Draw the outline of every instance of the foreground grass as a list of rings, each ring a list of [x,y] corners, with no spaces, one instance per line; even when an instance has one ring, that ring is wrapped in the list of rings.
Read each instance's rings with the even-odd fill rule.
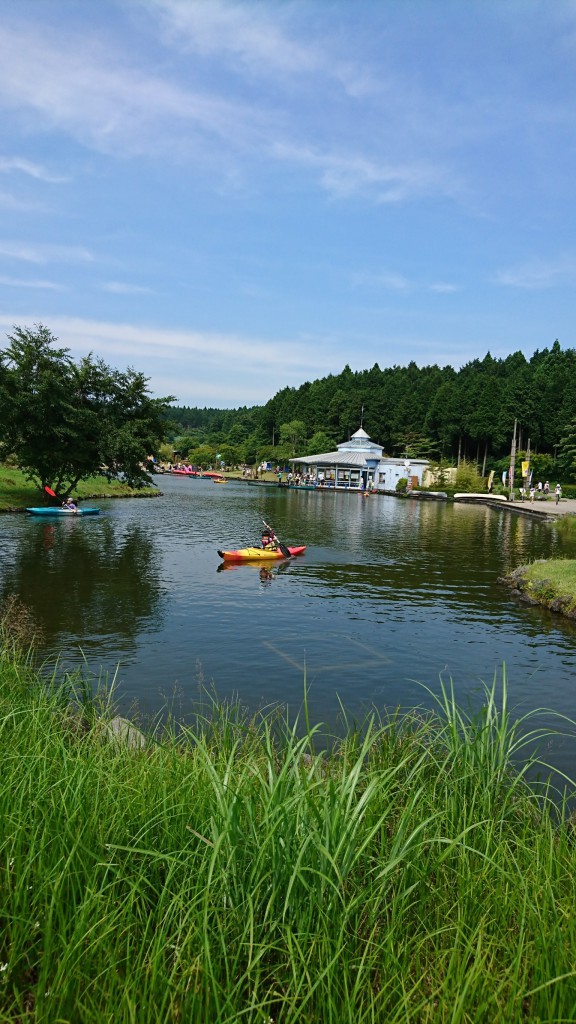
[[[27,481],[22,471],[16,468],[0,465],[0,511],[44,504],[44,497],[39,490]],[[93,477],[79,483],[74,493],[81,499],[86,498],[95,498],[109,496],[116,497],[146,494],[150,493],[157,494],[156,488],[151,488],[144,491],[136,491],[119,481],[108,481],[102,477]]]
[[[301,738],[276,716],[245,719],[236,708],[213,708],[212,715],[133,752],[103,743],[98,713],[90,702],[80,706],[69,684],[42,683],[27,664],[5,651],[0,658],[0,821],[0,1020],[62,1022],[349,1022],[571,1022],[576,1016],[576,851],[572,826],[542,791],[537,799],[511,761],[522,746],[518,730],[488,690],[484,712],[474,721],[461,715],[448,695],[431,719],[371,724],[360,734],[351,726],[329,757],[314,754],[315,730]]]

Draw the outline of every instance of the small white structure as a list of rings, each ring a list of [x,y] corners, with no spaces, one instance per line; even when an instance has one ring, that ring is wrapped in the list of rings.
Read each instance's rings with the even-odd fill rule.
[[[399,478],[407,478],[409,488],[421,486],[423,474],[429,464],[428,460],[422,459],[393,458],[384,456],[382,446],[373,442],[361,426],[349,440],[338,444],[336,451],[317,455],[293,458],[289,461],[304,471],[312,474],[317,484],[342,489],[375,489],[395,491]]]

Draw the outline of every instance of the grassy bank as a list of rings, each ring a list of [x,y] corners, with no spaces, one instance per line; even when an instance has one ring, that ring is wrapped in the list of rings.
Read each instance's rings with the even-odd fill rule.
[[[500,581],[528,603],[537,604],[563,614],[571,618],[576,618],[576,559],[549,559],[538,561],[519,567]]]
[[[0,464],[0,512],[15,509],[44,504],[44,495],[27,480],[21,470]],[[118,481],[108,481],[102,477],[93,477],[79,483],[74,493],[81,499],[111,497],[119,497],[149,495],[159,493],[155,487],[141,491],[137,491]]]
[[[62,1022],[324,1022],[505,1022],[572,1021],[576,1015],[576,851],[574,831],[541,793],[539,801],[510,763],[520,735],[491,693],[476,724],[462,717],[449,699],[430,719],[374,724],[361,735],[351,727],[329,758],[314,754],[318,733],[300,739],[277,717],[244,718],[236,708],[214,708],[210,717],[134,752],[104,743],[97,710],[91,703],[79,704],[69,684],[45,686],[25,664],[4,651],[0,658],[1,783],[0,800],[0,1021]]]

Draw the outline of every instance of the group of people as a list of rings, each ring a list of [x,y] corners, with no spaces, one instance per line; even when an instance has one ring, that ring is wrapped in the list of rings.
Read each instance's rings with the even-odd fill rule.
[[[534,502],[537,493],[540,499],[547,498],[550,491],[549,483],[547,480],[544,484],[540,481],[535,485],[531,485],[528,491],[523,485],[519,488],[520,500],[523,502],[528,495],[530,502]],[[561,497],[562,492],[560,484],[557,483],[554,491],[556,504],[558,504]]]

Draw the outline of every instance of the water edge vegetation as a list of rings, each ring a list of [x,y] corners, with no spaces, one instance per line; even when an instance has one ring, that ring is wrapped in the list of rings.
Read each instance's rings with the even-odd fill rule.
[[[0,895],[0,1017],[1,1021],[230,1022],[492,1022],[567,1021],[576,1017],[576,916],[576,834],[566,801],[545,782],[528,784],[536,765],[528,752],[544,734],[530,726],[530,716],[515,722],[506,705],[506,681],[486,688],[480,713],[464,714],[446,687],[433,713],[368,720],[360,727],[344,716],[342,735],[331,743],[308,721],[306,700],[299,729],[276,710],[249,717],[237,704],[213,704],[190,724],[168,724],[148,733],[145,748],[103,741],[102,721],[113,713],[105,698],[92,696],[79,678],[39,672],[5,623],[0,655],[0,728],[2,732]]]
[[[27,480],[23,472],[19,468],[5,464],[0,464],[0,512],[22,510],[28,506],[44,503],[45,496],[31,483]],[[96,498],[158,496],[160,492],[155,485],[147,488],[135,489],[120,480],[108,480],[100,476],[94,476],[78,483],[73,494],[83,500]]]

